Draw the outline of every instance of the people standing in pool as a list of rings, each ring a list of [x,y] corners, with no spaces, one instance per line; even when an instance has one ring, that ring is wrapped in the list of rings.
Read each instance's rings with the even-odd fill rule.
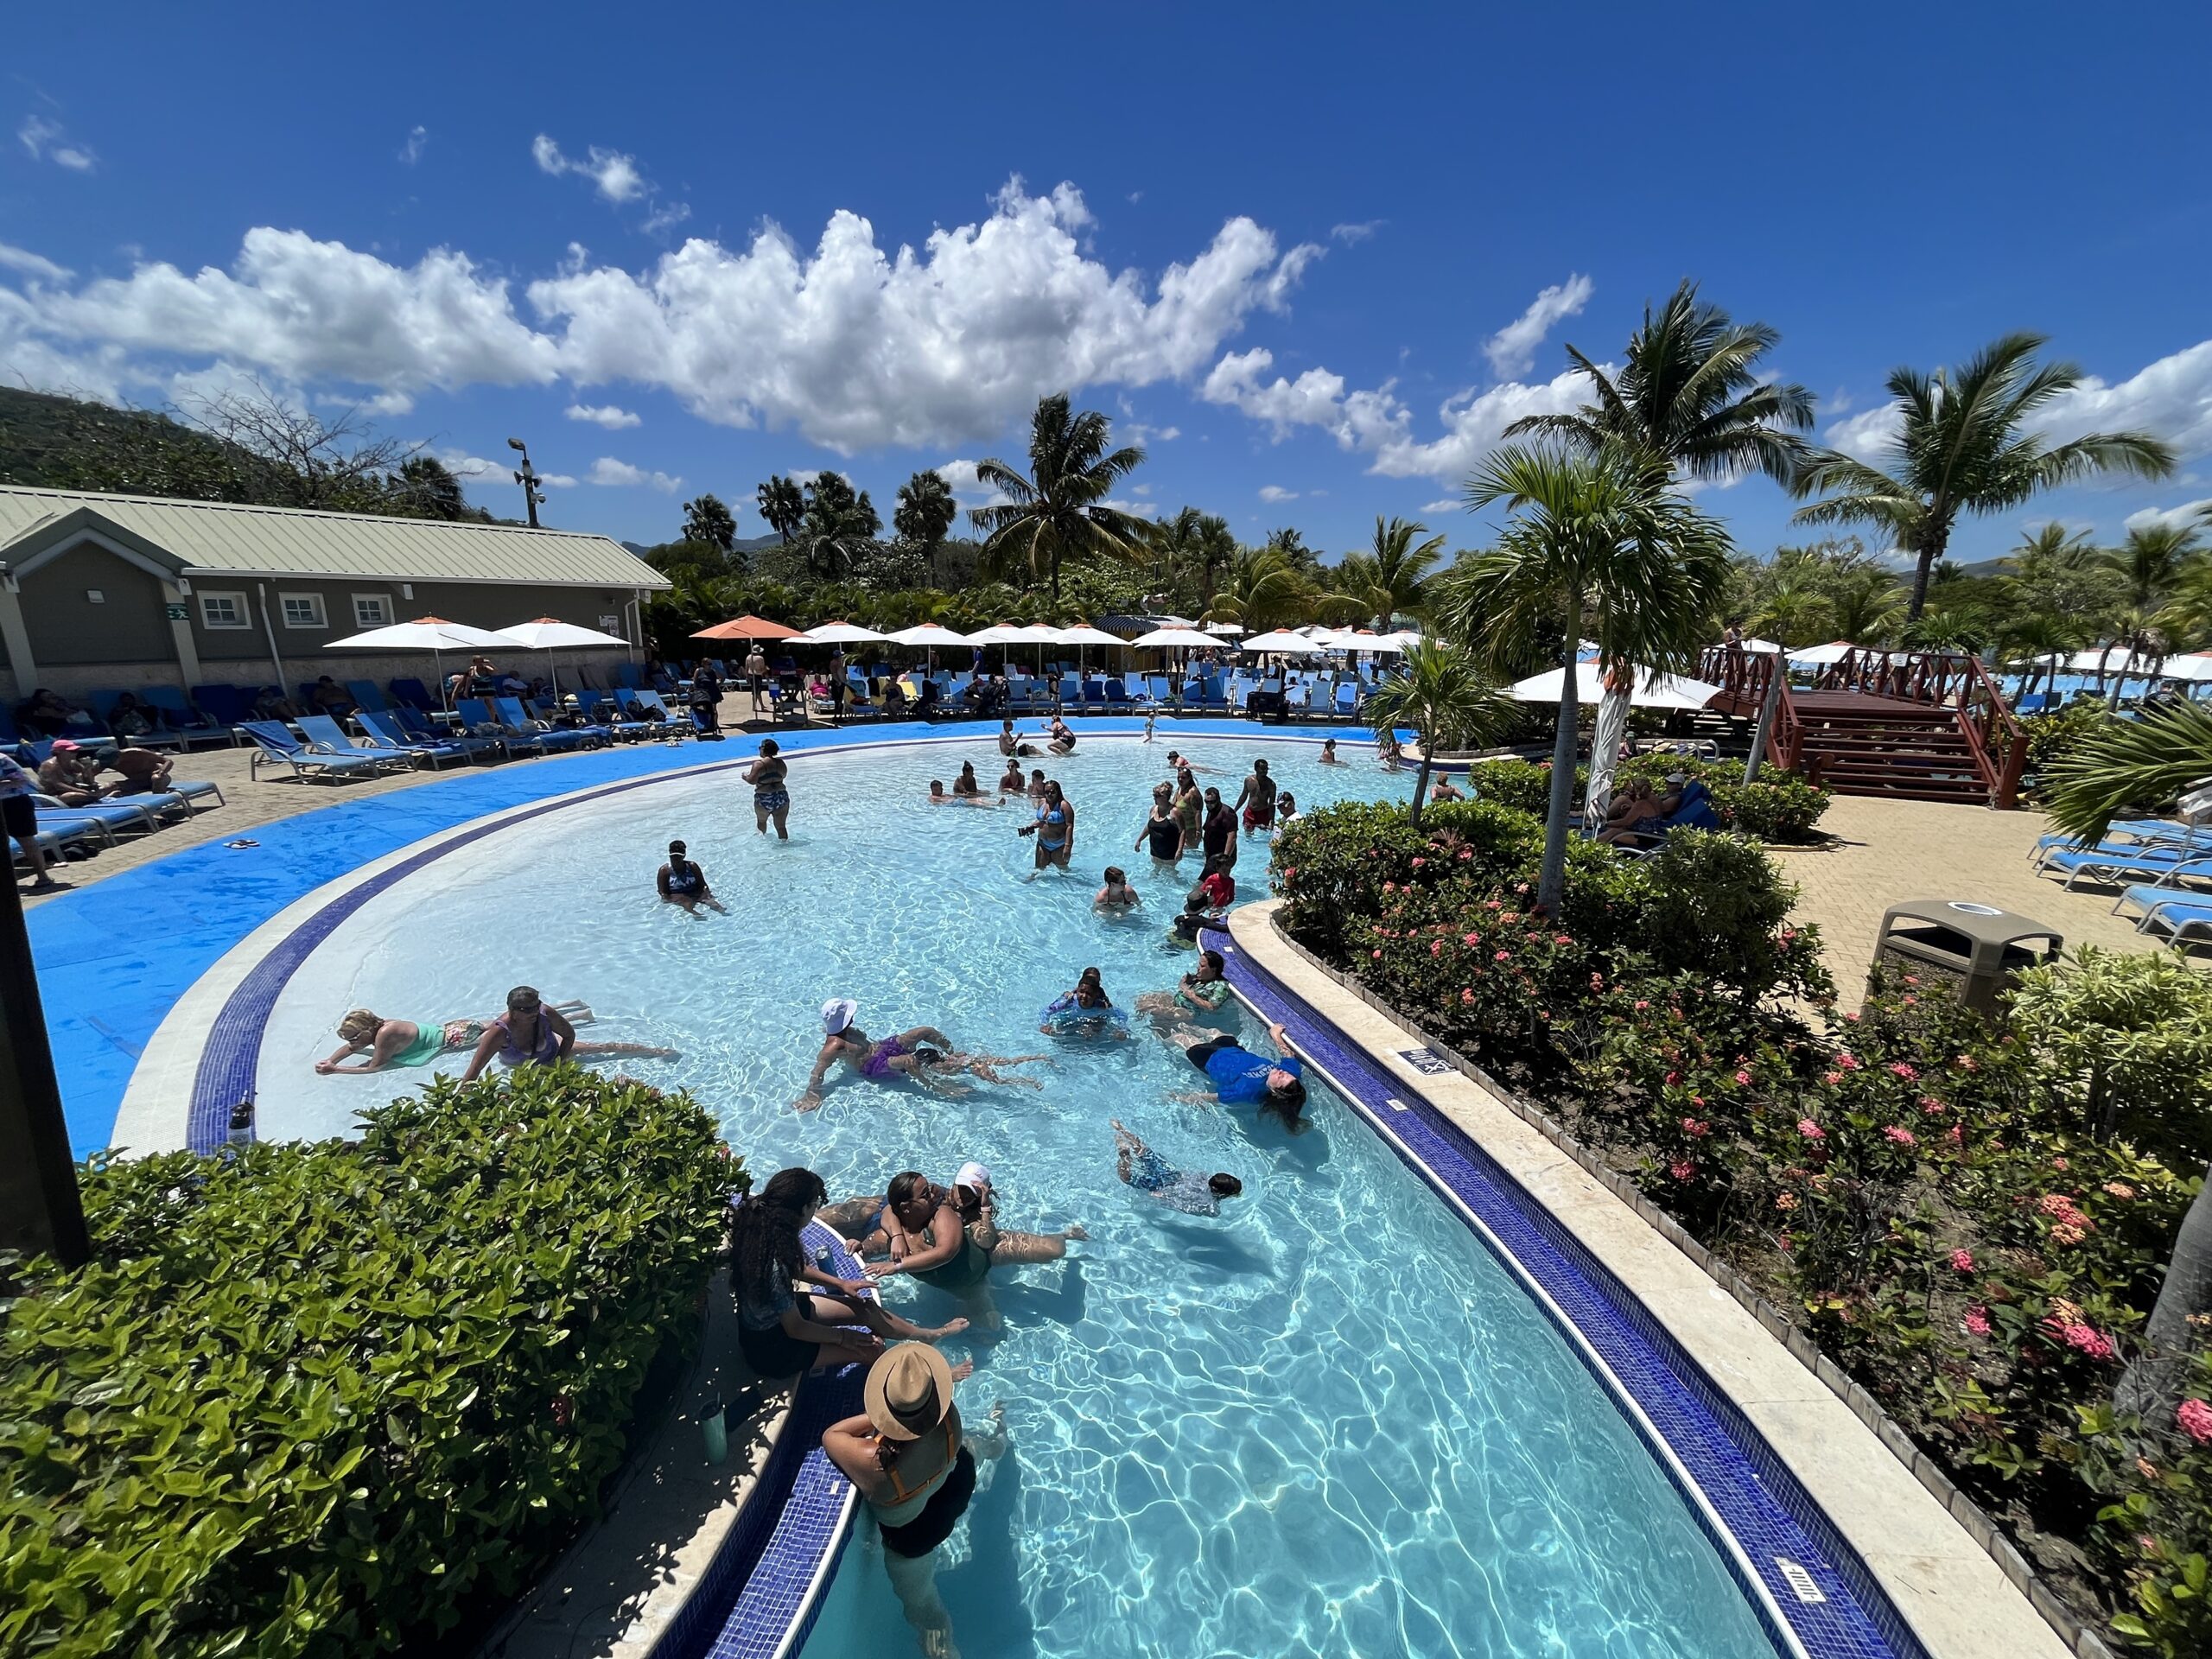
[[[738,1203],[730,1228],[731,1287],[739,1313],[741,1350],[760,1377],[775,1379],[872,1360],[882,1352],[884,1339],[937,1341],[967,1329],[966,1318],[927,1329],[904,1319],[865,1294],[873,1288],[870,1279],[837,1280],[807,1258],[802,1234],[827,1199],[823,1183],[811,1169],[791,1168],[777,1172],[762,1188]],[[812,1296],[795,1288],[801,1282],[833,1294]],[[843,1326],[865,1325],[866,1336]]]
[[[1461,801],[1468,798],[1466,794],[1454,784],[1449,775],[1440,772],[1433,777],[1429,797],[1431,803]]]
[[[1006,717],[1001,723],[1001,729],[997,741],[1000,753],[1006,757],[1026,757],[1033,755],[1038,752],[1033,746],[1019,742],[1012,717]]]
[[[1056,781],[1046,782],[1044,799],[1038,804],[1032,823],[1019,827],[1017,834],[1035,836],[1035,863],[1031,880],[1052,866],[1066,871],[1074,849],[1076,829],[1076,810]]]
[[[981,803],[986,793],[981,785],[972,760],[962,763],[961,771],[951,786],[951,793],[957,798]]]
[[[1384,728],[1376,733],[1376,751],[1378,759],[1386,769],[1397,770],[1403,764],[1402,748],[1394,729]]]
[[[1109,866],[1103,873],[1103,883],[1093,899],[1093,909],[1103,914],[1122,914],[1137,908],[1141,902],[1140,894],[1128,883],[1127,874],[1119,866]]]
[[[789,841],[786,822],[790,805],[787,763],[780,758],[779,746],[773,739],[762,739],[757,758],[741,774],[742,780],[753,787],[757,831],[765,836],[772,820],[779,840]]]
[[[1237,855],[1237,819],[1235,812],[1224,803],[1218,789],[1209,786],[1204,795],[1205,817],[1200,829],[1200,842],[1208,867],[1232,869]]]
[[[1185,851],[1196,850],[1199,847],[1205,815],[1205,802],[1192,771],[1186,765],[1179,771],[1173,805],[1173,813],[1183,833],[1183,845]]]
[[[1032,768],[1027,791],[1028,798],[1034,803],[1040,803],[1044,800],[1047,786],[1047,780],[1042,768]]]
[[[1255,758],[1235,806],[1241,812],[1243,830],[1248,834],[1274,827],[1277,785],[1269,774],[1268,761]]]
[[[965,1074],[989,1083],[1041,1088],[1035,1078],[1004,1076],[997,1068],[1051,1058],[1046,1055],[999,1057],[956,1052],[949,1037],[933,1027],[919,1027],[880,1040],[871,1039],[855,1022],[858,1004],[851,998],[833,998],[823,1004],[821,1017],[825,1037],[805,1088],[794,1103],[795,1110],[810,1111],[820,1107],[822,1089],[830,1068],[841,1063],[870,1080],[908,1079],[926,1083]]]
[[[1171,873],[1185,851],[1183,830],[1174,815],[1173,785],[1163,782],[1154,787],[1150,813],[1132,849],[1149,850],[1156,874]]]
[[[569,1058],[588,1056],[673,1058],[675,1050],[632,1043],[578,1042],[574,1022],[590,1022],[590,1010],[580,1003],[545,1007],[537,990],[527,985],[515,987],[507,995],[505,1011],[486,1021],[463,1075],[463,1081],[474,1080],[494,1057],[508,1069],[531,1065],[553,1065]]]
[[[1009,756],[1005,772],[998,781],[997,789],[1002,796],[1020,797],[1026,793],[1027,786],[1022,770],[1015,760]]]
[[[1332,738],[1324,741],[1318,762],[1325,765],[1344,765],[1337,753],[1337,740]]]
[[[930,1659],[957,1659],[949,1615],[936,1588],[934,1552],[949,1536],[974,1496],[976,1455],[994,1459],[1005,1451],[1002,1407],[995,1406],[986,1431],[970,1439],[952,1402],[955,1385],[972,1374],[972,1360],[950,1366],[933,1347],[905,1343],[876,1360],[863,1386],[864,1412],[830,1425],[823,1434],[823,1452],[855,1488],[879,1523],[887,1575]]]
[[[1116,1119],[1111,1122],[1116,1145],[1116,1173],[1120,1180],[1165,1205],[1192,1215],[1218,1215],[1222,1202],[1243,1192],[1242,1180],[1224,1171],[1207,1177],[1174,1168]]]
[[[1286,789],[1278,795],[1276,827],[1280,829],[1287,826],[1300,816],[1294,795]]]
[[[667,861],[657,871],[657,888],[662,901],[677,906],[695,917],[702,905],[723,914],[726,908],[713,893],[700,866],[688,859],[686,842],[676,839],[669,843]]]

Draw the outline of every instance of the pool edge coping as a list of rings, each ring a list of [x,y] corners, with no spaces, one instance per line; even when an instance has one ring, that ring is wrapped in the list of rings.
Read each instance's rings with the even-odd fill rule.
[[[2104,1641],[2060,1603],[2010,1541],[1868,1394],[1720,1259],[1710,1254],[1557,1123],[1292,940],[1279,926],[1280,899],[1240,906],[1226,918],[1232,940],[1287,992],[1362,1051],[1371,1065],[1443,1116],[1516,1186],[1524,1202],[1549,1214],[1675,1344],[1814,1504],[1930,1659],[2010,1659],[2070,1653],[2081,1659],[2113,1659]],[[1825,1408],[1819,1460],[1808,1460],[1766,1430],[1784,1407]],[[1796,1396],[1745,1395],[1737,1382],[1747,1351],[1795,1374],[1808,1386]],[[1706,1298],[1655,1306],[1648,1298],[1654,1264],[1677,1262],[1707,1290]],[[1448,1073],[1426,1075],[1357,1029],[1380,1022],[1448,1063]],[[1897,1505],[1918,1511],[1914,1525],[1957,1543],[1942,1553],[1884,1545],[1902,1529]],[[1914,1565],[1927,1572],[1946,1564],[1967,1581],[1939,1585],[1902,1576]],[[1929,1618],[1931,1609],[1967,1595],[1974,1599],[1967,1614]],[[1537,1178],[1564,1163],[1588,1190]],[[1858,1452],[1838,1470],[1839,1444]],[[2009,1609],[2010,1620],[1987,1619],[1990,1607]],[[1459,1111],[1437,1096],[1462,1094]],[[1419,1159],[1377,1123],[1394,1147]],[[1432,1170],[1428,1178],[1447,1194],[1451,1188]],[[1635,1247],[1624,1255],[1623,1225]]]

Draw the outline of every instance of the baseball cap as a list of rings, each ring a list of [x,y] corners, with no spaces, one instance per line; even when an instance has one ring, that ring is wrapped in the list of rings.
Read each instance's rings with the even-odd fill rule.
[[[55,741],[51,747],[52,752],[76,752],[82,747],[72,740],[60,739]]]
[[[979,1190],[991,1185],[991,1174],[988,1167],[978,1162],[971,1160],[962,1165],[954,1178],[954,1185]]]

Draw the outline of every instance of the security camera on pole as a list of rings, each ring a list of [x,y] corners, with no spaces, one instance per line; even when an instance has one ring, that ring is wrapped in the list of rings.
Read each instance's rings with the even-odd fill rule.
[[[522,457],[521,468],[512,474],[516,482],[524,488],[529,527],[538,528],[537,507],[547,499],[538,487],[538,476],[532,467],[525,444],[519,439],[511,437],[507,442],[510,448],[520,453]]]

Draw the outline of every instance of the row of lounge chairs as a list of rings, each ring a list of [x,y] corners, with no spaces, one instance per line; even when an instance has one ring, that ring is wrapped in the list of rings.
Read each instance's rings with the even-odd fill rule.
[[[41,792],[32,796],[36,815],[35,842],[56,859],[90,856],[118,844],[124,836],[152,835],[166,826],[189,818],[200,803],[226,804],[220,787],[213,781],[172,779],[167,789],[107,798],[87,805],[72,806]],[[19,864],[28,861],[18,839],[9,837],[10,855]]]
[[[2062,876],[2063,887],[2070,891],[2084,880],[2119,890],[2113,913],[2133,912],[2139,932],[2164,935],[2174,945],[2212,941],[2212,835],[2194,821],[2139,819],[2114,822],[2094,846],[2086,846],[2063,833],[2041,836],[2028,856],[2040,873]]]
[[[437,770],[450,763],[492,763],[525,756],[566,753],[623,741],[676,740],[694,728],[690,717],[670,710],[658,693],[623,689],[612,693],[588,690],[576,693],[582,723],[562,723],[543,703],[528,710],[516,696],[461,700],[457,725],[440,725],[410,706],[382,711],[361,708],[351,717],[359,729],[350,733],[333,715],[308,714],[289,721],[245,720],[237,728],[256,749],[249,762],[250,775],[279,768],[300,782],[329,783],[426,766]]]

